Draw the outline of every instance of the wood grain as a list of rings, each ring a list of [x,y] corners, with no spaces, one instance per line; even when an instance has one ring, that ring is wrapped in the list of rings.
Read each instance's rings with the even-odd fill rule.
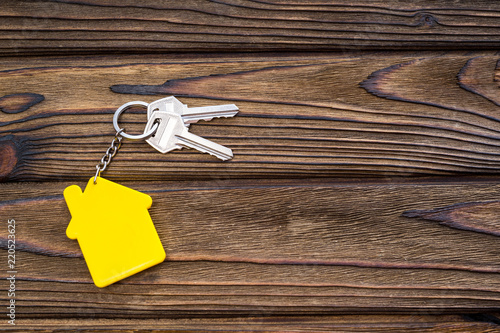
[[[500,81],[500,4],[489,1],[344,1],[226,0],[222,1],[6,0],[0,3],[0,254],[0,289],[7,291],[7,220],[16,220],[16,331],[198,332],[202,331],[259,332],[307,331],[322,332],[500,332],[499,193]],[[190,106],[236,103],[241,110],[237,117],[193,124],[190,131],[233,149],[236,157],[227,163],[186,148],[162,156],[144,142],[126,141],[103,176],[153,196],[150,212],[167,253],[166,261],[102,290],[93,285],[77,242],[64,236],[70,216],[62,195],[63,188],[75,183],[83,187],[113,138],[112,116],[117,107],[132,100],[152,101],[173,94]],[[144,109],[129,109],[119,120],[129,133],[141,133],[146,122]],[[0,331],[13,331],[3,311]],[[0,304],[8,304],[10,295],[0,292]]]
[[[498,236],[462,230],[403,216],[404,211],[461,204],[464,198],[475,201],[490,201],[499,196],[500,187],[493,182],[475,183],[341,184],[336,180],[276,180],[140,183],[125,183],[125,185],[149,193],[154,198],[150,212],[167,253],[166,262],[101,290],[93,285],[77,243],[67,238],[64,232],[70,217],[61,193],[69,183],[9,183],[0,185],[0,217],[16,220],[16,281],[18,289],[16,300],[23,318],[98,318],[147,319],[192,316],[304,315],[402,312],[424,314],[497,311],[500,307],[500,274]],[[6,262],[6,228],[1,228],[0,236],[1,255]],[[496,207],[488,206],[493,212],[481,216],[490,218],[485,224],[494,223]]]
[[[500,87],[498,77],[500,74],[499,65],[498,61],[494,62],[490,61],[493,59],[486,57],[476,57],[470,59],[466,65],[461,70],[458,75],[458,79],[460,87],[477,94],[487,99],[500,106],[500,99],[497,93]]]
[[[493,53],[460,54],[375,53],[355,56],[307,54],[290,57],[253,55],[200,57],[154,56],[144,59],[140,57],[92,57],[68,59],[64,63],[58,58],[31,58],[29,65],[23,60],[6,58],[0,73],[0,95],[10,95],[18,92],[21,85],[26,92],[45,96],[45,100],[20,113],[0,113],[0,144],[3,154],[0,177],[6,181],[88,179],[113,137],[112,114],[120,104],[134,100],[152,101],[173,93],[189,106],[197,106],[236,103],[241,111],[236,117],[197,123],[191,126],[192,132],[233,149],[236,158],[226,163],[193,150],[184,149],[161,155],[144,142],[126,141],[105,175],[111,179],[131,180],[206,179],[289,177],[389,177],[435,175],[493,174],[500,170],[498,105],[494,102],[492,80],[497,70],[494,65],[499,57]],[[124,115],[119,123],[130,133],[142,132],[146,120],[144,109],[134,109]],[[471,86],[488,86],[487,91],[462,88],[464,84]],[[460,85],[457,75],[469,72]],[[474,76],[470,70],[490,73]]]
[[[500,41],[499,4],[491,1],[460,2],[448,0],[430,4],[426,1],[401,2],[397,1],[308,1],[304,2],[231,0],[221,1],[144,1],[88,0],[28,1],[4,0],[0,6],[1,53],[21,55],[47,54],[131,52],[139,53],[183,51],[204,52],[324,50],[383,49],[497,49]]]
[[[411,217],[417,217],[433,221],[437,221],[444,225],[454,228],[484,233],[493,235],[500,236],[500,224],[496,216],[500,203],[499,201],[492,201],[488,202],[470,202],[457,204],[449,206],[436,208],[431,210],[413,210],[404,212],[402,216]]]
[[[0,111],[7,113],[18,113],[26,110],[30,107],[44,100],[44,96],[43,95],[28,93],[20,93],[16,94],[13,94],[0,97]]]
[[[473,333],[485,333],[498,332],[498,317],[494,314],[433,315],[370,315],[362,314],[358,315],[292,316],[279,316],[269,317],[264,315],[233,318],[178,318],[172,319],[164,318],[152,320],[142,319],[129,320],[125,319],[66,319],[24,320],[19,328],[27,332],[37,331],[54,332],[61,330],[76,329],[80,332],[94,332],[99,329],[108,332],[167,332],[204,332],[212,330],[226,332],[277,332],[289,331],[300,332],[304,331],[325,332],[408,332],[429,333],[433,332],[454,333],[468,332]]]

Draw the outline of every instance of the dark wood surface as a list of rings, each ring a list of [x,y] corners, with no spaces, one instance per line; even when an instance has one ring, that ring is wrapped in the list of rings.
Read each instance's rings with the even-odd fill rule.
[[[494,2],[471,1],[409,2],[319,2],[255,1],[127,2],[89,1],[5,1],[0,4],[0,178],[0,251],[1,303],[8,306],[7,220],[16,219],[16,327],[7,324],[6,309],[0,330],[158,331],[199,331],[500,332],[500,216],[500,124],[499,65],[500,7]],[[168,256],[164,263],[101,290],[94,286],[76,241],[66,238],[65,229],[71,217],[61,192],[72,183],[84,187],[114,136],[112,118],[117,106],[135,100],[149,102],[173,94],[190,107],[234,103],[241,109],[237,116],[192,124],[190,131],[231,148],[236,156],[227,162],[185,148],[162,155],[144,142],[126,141],[103,176],[153,196],[150,212]],[[129,133],[141,133],[146,122],[144,109],[130,109],[119,120]]]
[[[376,49],[497,49],[500,42],[500,4],[495,1],[482,0],[476,1],[368,1],[288,1],[284,0],[264,1],[236,0],[214,1],[167,1],[65,0],[49,1],[3,0],[0,27],[2,31],[0,52],[4,54],[47,54],[129,52],[156,52],[189,51],[193,52],[248,51],[332,50],[336,51]]]
[[[500,169],[498,106],[498,84],[494,79],[498,57],[494,52],[478,53],[454,53],[369,53],[358,56],[328,55],[264,56],[260,55],[196,57],[185,58],[174,56],[126,57],[42,58],[19,59],[5,58],[0,75],[0,83],[6,95],[0,102],[3,110],[0,149],[5,152],[0,177],[8,181],[38,181],[86,179],[109,144],[115,131],[111,124],[112,116],[118,106],[132,100],[153,101],[167,95],[175,95],[191,106],[236,103],[241,110],[237,117],[193,124],[190,131],[233,149],[236,158],[224,164],[208,155],[184,149],[161,156],[145,142],[125,142],[107,176],[112,179],[145,180],[235,178],[346,177],[375,177],[477,174],[493,174]],[[124,114],[121,124],[131,133],[141,132],[146,121],[142,108]]]

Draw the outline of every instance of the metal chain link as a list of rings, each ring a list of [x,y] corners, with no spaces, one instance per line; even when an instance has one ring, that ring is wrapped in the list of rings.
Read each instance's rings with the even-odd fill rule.
[[[112,159],[116,154],[121,146],[121,143],[123,138],[121,134],[124,130],[125,129],[120,129],[115,135],[114,139],[112,141],[110,146],[106,151],[105,155],[104,155],[96,166],[96,173],[94,179],[94,184],[98,183],[97,182],[97,177],[100,176],[100,173],[105,170],[110,163]]]

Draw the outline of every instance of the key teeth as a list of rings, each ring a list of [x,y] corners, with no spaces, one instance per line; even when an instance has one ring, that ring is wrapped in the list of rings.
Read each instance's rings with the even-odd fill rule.
[[[223,115],[221,116],[216,117],[218,118],[230,118],[234,116],[235,115]],[[206,121],[210,121],[214,119],[215,117],[214,115],[214,117],[203,119],[202,120]]]
[[[216,118],[229,118],[235,116],[233,115],[224,115],[220,116],[202,119],[201,120],[209,122],[208,121],[214,120],[212,119]],[[200,119],[195,119],[193,120],[187,120],[188,122],[188,124],[190,124],[198,122]]]
[[[213,117],[207,118],[201,118],[201,115],[195,116],[197,115],[187,115],[183,116],[183,119],[186,126],[188,126],[190,124],[196,123],[201,120],[208,121],[210,121],[214,119],[215,118],[230,118],[235,116],[235,115],[240,112],[238,111],[235,112],[231,114],[215,115]]]

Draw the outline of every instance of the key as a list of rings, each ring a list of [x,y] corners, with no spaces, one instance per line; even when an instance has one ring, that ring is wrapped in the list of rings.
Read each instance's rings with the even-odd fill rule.
[[[189,148],[193,148],[201,152],[208,153],[223,160],[231,159],[233,156],[232,150],[226,147],[201,137],[189,132],[188,128],[185,126],[181,116],[175,113],[155,111],[153,116],[149,119],[145,129],[145,133],[151,129],[156,122],[160,122],[158,128],[155,134],[146,141],[153,147],[162,153],[166,153],[175,149],[180,149],[184,147]]]
[[[239,108],[234,104],[227,104],[225,105],[220,105],[201,107],[185,108],[183,114],[181,115],[184,122],[187,125],[198,122],[200,120],[210,121],[214,118],[225,117],[233,117],[239,112]]]
[[[179,100],[172,96],[171,96],[153,102],[148,105],[147,111],[148,119],[150,119],[154,112],[166,112],[175,113],[181,115],[183,121],[186,126],[188,126],[192,123],[196,123],[200,120],[208,121],[220,117],[233,117],[238,113],[239,109],[236,105],[232,104],[210,106],[204,107],[200,107],[188,108],[186,104],[181,103]]]

